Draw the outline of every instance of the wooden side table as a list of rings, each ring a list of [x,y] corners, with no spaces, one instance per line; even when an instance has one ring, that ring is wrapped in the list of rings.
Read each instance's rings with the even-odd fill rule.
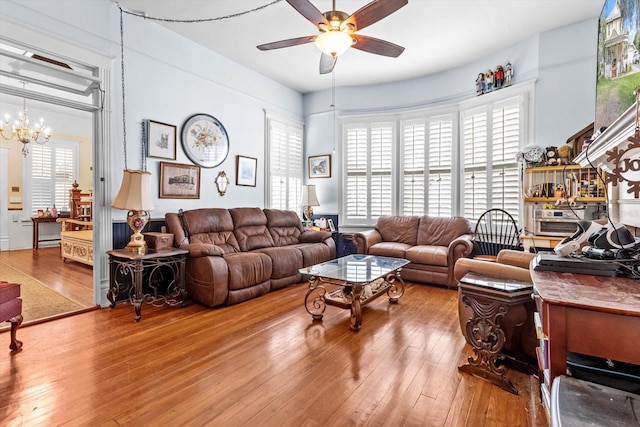
[[[59,241],[61,240],[61,237],[54,238],[48,239],[40,239],[39,234],[39,225],[43,223],[55,223],[57,220],[57,218],[51,217],[39,217],[35,216],[30,218],[33,223],[32,238],[32,246],[34,250],[38,250],[40,242]]]
[[[458,367],[459,371],[480,377],[514,394],[518,394],[517,388],[505,377],[505,368],[496,364],[503,359],[502,351],[507,337],[500,323],[511,310],[517,310],[516,321],[520,324],[526,323],[527,311],[524,304],[532,301],[533,284],[514,280],[496,279],[469,273],[460,280],[459,287],[462,302],[472,309],[473,315],[466,323],[463,333],[474,350],[475,357],[468,357],[468,364]]]
[[[110,285],[107,296],[112,308],[115,307],[117,295],[123,292],[128,292],[130,302],[135,306],[135,320],[139,321],[141,317],[141,308],[142,302],[154,305],[169,305],[173,306],[180,305],[184,307],[187,295],[185,287],[185,266],[188,250],[169,248],[171,249],[149,250],[144,254],[132,253],[122,249],[108,251],[110,270]],[[164,276],[166,272],[170,272],[172,276],[167,281]]]

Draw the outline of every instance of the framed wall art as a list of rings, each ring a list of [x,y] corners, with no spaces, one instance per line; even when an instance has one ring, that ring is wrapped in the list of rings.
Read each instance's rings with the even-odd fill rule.
[[[331,178],[331,155],[321,155],[319,156],[311,156],[308,158],[308,162],[309,178]]]
[[[184,164],[160,162],[160,173],[159,198],[190,199],[200,199],[200,173],[201,169],[199,166]]]
[[[151,157],[175,160],[176,158],[176,126],[151,120],[147,120],[146,132],[147,140],[147,156]]]
[[[205,168],[212,168],[221,164],[226,158],[229,152],[229,140],[227,132],[222,123],[212,116],[207,114],[195,114],[188,118],[183,125],[181,131],[181,141],[184,152],[193,163]]]
[[[238,155],[236,163],[236,185],[243,186],[248,186],[255,187],[256,185],[257,159]]]

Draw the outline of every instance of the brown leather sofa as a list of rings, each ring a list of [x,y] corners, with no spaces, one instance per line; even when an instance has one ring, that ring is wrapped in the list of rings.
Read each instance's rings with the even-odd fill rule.
[[[290,211],[242,207],[230,209],[216,208],[206,208],[185,211],[181,213],[166,213],[165,218],[167,230],[174,235],[174,246],[189,250],[186,266],[186,287],[189,297],[211,307],[234,304],[263,295],[270,291],[300,282],[302,278],[299,269],[335,258],[336,248],[330,232],[305,231],[297,214]]]
[[[536,359],[535,348],[539,344],[535,333],[534,318],[535,305],[533,299],[524,305],[525,313],[514,310],[509,311],[501,322],[501,326],[506,336],[503,352],[516,360],[531,366],[536,366]],[[529,265],[535,254],[512,250],[501,250],[495,262],[478,259],[459,259],[454,268],[454,276],[457,282],[466,274],[472,272],[480,275],[498,279],[510,279],[528,282],[532,282]],[[464,331],[468,320],[472,317],[473,313],[471,308],[465,305],[459,295],[458,308],[460,327]]]
[[[353,239],[357,247],[357,252],[363,254],[387,256],[406,259],[410,261],[402,270],[402,277],[406,280],[457,287],[457,283],[453,277],[453,269],[456,262],[459,258],[469,256],[473,249],[472,237],[468,221],[462,217],[450,217],[446,218],[425,216],[380,216],[374,229],[355,233]]]

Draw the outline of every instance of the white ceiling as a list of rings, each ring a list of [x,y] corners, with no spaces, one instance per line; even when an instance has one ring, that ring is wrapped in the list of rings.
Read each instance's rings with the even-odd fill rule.
[[[484,55],[496,52],[539,33],[570,24],[599,17],[604,0],[409,0],[409,4],[382,20],[365,28],[357,33],[390,41],[406,48],[399,58],[390,58],[351,49],[338,59],[335,71],[336,86],[368,85],[408,79],[440,72],[480,59]],[[320,52],[313,43],[269,51],[258,51],[257,45],[284,39],[317,34],[317,28],[283,0],[260,10],[237,17],[202,23],[160,23],[164,26],[208,48],[302,93],[331,88],[332,75],[319,75]],[[120,5],[127,10],[145,13],[150,17],[177,19],[193,19],[216,18],[256,8],[273,2],[273,0],[117,0]],[[336,0],[336,8],[350,14],[367,4],[369,0]],[[332,0],[310,0],[321,12],[332,10]],[[142,18],[126,17],[125,26],[134,19]]]

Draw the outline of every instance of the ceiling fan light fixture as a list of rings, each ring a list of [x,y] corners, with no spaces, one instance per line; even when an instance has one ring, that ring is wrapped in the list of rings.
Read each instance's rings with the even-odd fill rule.
[[[316,46],[325,54],[333,56],[338,56],[345,52],[354,43],[350,35],[341,31],[328,31],[320,34],[315,40]]]

